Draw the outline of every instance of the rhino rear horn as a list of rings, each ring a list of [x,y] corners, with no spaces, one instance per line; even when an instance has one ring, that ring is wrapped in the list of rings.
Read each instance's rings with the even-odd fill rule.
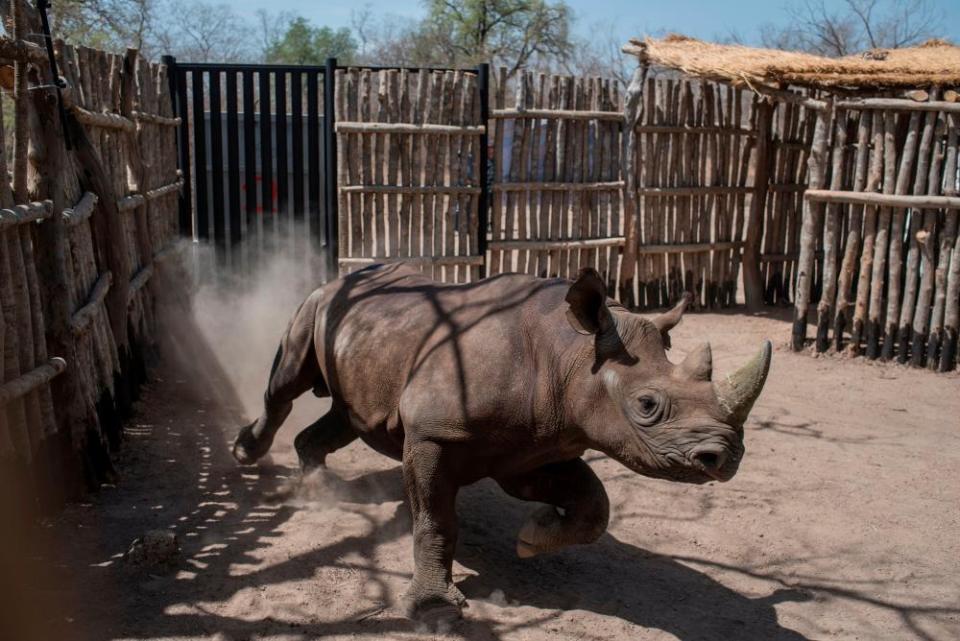
[[[691,380],[710,381],[712,374],[712,351],[709,343],[702,343],[692,350],[680,365],[680,371],[683,376]]]
[[[746,420],[765,383],[771,362],[772,346],[770,341],[764,341],[762,348],[756,356],[738,370],[727,376],[724,380],[714,383],[714,389],[720,405],[728,415],[728,421],[733,424],[742,425]]]

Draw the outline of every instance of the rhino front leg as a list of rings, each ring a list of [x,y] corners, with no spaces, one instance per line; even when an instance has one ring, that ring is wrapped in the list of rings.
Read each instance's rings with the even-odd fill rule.
[[[593,543],[605,532],[609,519],[609,500],[602,484],[588,464],[578,457],[569,461],[545,465],[530,472],[497,481],[508,494],[520,499],[541,502],[549,504],[534,512],[520,530],[517,543],[518,557],[525,558],[552,551],[571,545]]]
[[[282,338],[272,366],[264,400],[263,412],[257,420],[241,429],[233,445],[233,455],[238,462],[246,465],[254,463],[269,451],[276,433],[291,411],[293,400],[312,389],[326,395],[327,391],[317,359],[313,338],[314,323],[318,304],[312,294],[298,309]]]
[[[450,470],[445,464],[441,446],[431,442],[412,443],[405,443],[403,458],[403,474],[413,519],[414,561],[415,566],[413,579],[404,599],[407,615],[412,618],[434,624],[452,621],[459,617],[466,599],[452,582],[452,567],[458,528],[455,505],[458,488],[451,478]]]

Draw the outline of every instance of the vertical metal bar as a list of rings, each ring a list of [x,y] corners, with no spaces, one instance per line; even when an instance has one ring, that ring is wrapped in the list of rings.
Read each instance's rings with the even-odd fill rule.
[[[272,137],[271,132],[272,124],[270,78],[271,72],[264,70],[259,70],[259,108],[260,128],[261,188],[261,214],[265,219],[264,225],[266,226],[266,217],[272,218],[274,213],[273,186],[273,178]]]
[[[302,223],[304,216],[304,185],[303,176],[305,167],[303,153],[303,133],[302,74],[298,72],[291,73],[292,151],[293,162],[291,169],[293,176],[293,218],[298,223]],[[296,233],[300,234],[299,228]]]
[[[195,213],[196,227],[196,238],[200,240],[209,240],[208,200],[206,174],[207,157],[206,152],[205,109],[203,78],[203,71],[194,70],[192,76],[193,104],[194,153],[194,170],[196,201]]]
[[[319,242],[322,232],[323,213],[321,209],[320,194],[321,177],[319,131],[319,99],[318,72],[312,71],[307,74],[308,85],[307,90],[307,102],[308,148],[307,152],[308,160],[308,209],[311,214],[309,222],[312,233]]]
[[[237,245],[242,239],[241,230],[240,207],[240,182],[238,104],[238,74],[234,71],[228,71],[226,78],[227,144],[227,157],[229,208],[230,233],[229,237],[231,246]]]
[[[324,76],[324,179],[328,272],[328,278],[334,278],[338,273],[338,228],[339,224],[337,188],[337,151],[335,131],[335,92],[337,60],[332,57],[326,60]]]
[[[189,128],[186,85],[186,73],[177,67],[175,56],[163,56],[162,61],[168,68],[168,75],[174,116],[181,117],[181,122],[177,129],[176,134],[178,150],[178,167],[181,172],[183,183],[183,187],[178,197],[179,215],[178,220],[180,235],[192,237],[191,181],[189,143]]]
[[[243,75],[243,120],[244,142],[244,168],[245,214],[247,233],[248,238],[254,228],[257,213],[256,158],[256,121],[254,91],[254,76],[252,70],[244,70]]]
[[[211,142],[209,152],[212,174],[212,208],[215,244],[221,248],[225,243],[226,237],[226,214],[224,206],[223,161],[222,117],[221,108],[221,71],[210,71],[210,78],[209,93]]]
[[[478,200],[477,243],[477,250],[483,261],[480,267],[480,277],[484,278],[487,274],[487,231],[489,216],[489,207],[490,197],[487,171],[488,155],[489,95],[489,63],[481,63],[478,67],[478,87],[480,107],[480,123],[484,128],[479,143],[481,156],[479,170],[480,194]]]
[[[287,108],[286,91],[286,73],[281,71],[275,75],[275,118],[277,185],[277,202],[278,215],[283,229],[289,229],[290,219],[290,213],[288,209],[289,193],[287,146],[287,123],[286,112]]]

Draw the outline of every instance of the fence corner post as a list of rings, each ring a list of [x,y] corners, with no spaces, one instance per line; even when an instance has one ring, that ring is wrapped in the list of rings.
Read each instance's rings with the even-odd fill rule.
[[[328,280],[339,276],[339,217],[337,191],[337,147],[335,133],[335,103],[337,58],[331,57],[326,59],[324,73],[324,192],[326,223],[325,227],[328,270],[327,274]]]
[[[816,249],[818,236],[821,232],[823,203],[805,197],[803,203],[799,258],[798,258],[794,316],[792,334],[792,351],[801,351],[805,345],[808,320],[807,316],[813,287]],[[831,101],[827,108],[818,110],[810,155],[807,161],[808,169],[808,189],[820,189],[825,185],[826,165],[826,156],[832,122],[833,106]]]
[[[483,259],[480,269],[480,278],[485,278],[487,274],[487,234],[488,228],[490,199],[488,173],[488,152],[489,138],[488,134],[489,122],[489,90],[490,68],[489,63],[480,63],[477,68],[480,111],[480,124],[484,127],[479,143],[481,157],[479,167],[480,193],[478,199],[477,244],[477,252]]]
[[[621,159],[619,169],[623,183],[622,192],[622,200],[624,207],[624,230],[625,238],[621,266],[619,297],[620,302],[628,308],[634,308],[639,302],[633,295],[640,239],[640,217],[637,187],[639,172],[637,149],[638,144],[636,127],[643,115],[643,95],[646,82],[648,69],[646,65],[639,65],[633,73],[624,98],[624,110],[621,135]]]
[[[761,97],[757,101],[757,142],[754,171],[754,190],[752,199],[742,260],[745,303],[748,311],[757,312],[764,306],[764,289],[761,271],[761,252],[764,229],[769,180],[772,117],[774,108],[772,103]]]
[[[160,62],[167,66],[167,75],[173,116],[181,118],[181,122],[175,129],[178,165],[184,184],[178,195],[178,217],[179,235],[192,238],[193,232],[190,189],[189,147],[185,79],[181,82],[181,75],[175,56],[169,55],[163,55]]]

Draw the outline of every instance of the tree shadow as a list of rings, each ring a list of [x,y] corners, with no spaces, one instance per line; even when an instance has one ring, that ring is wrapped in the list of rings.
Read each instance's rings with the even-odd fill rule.
[[[458,585],[469,599],[484,598],[500,589],[510,605],[527,605],[548,610],[584,610],[621,619],[639,627],[665,631],[684,641],[723,639],[778,641],[803,641],[807,637],[779,625],[774,605],[786,601],[806,601],[813,597],[803,590],[779,589],[764,597],[751,598],[723,585],[706,574],[672,558],[634,546],[608,534],[592,545],[578,546],[553,554],[522,560],[516,557],[514,537],[491,536],[486,524],[479,519],[462,520],[463,537],[469,544],[460,547],[457,561],[477,573]],[[474,488],[467,492],[472,511],[499,513],[518,530],[529,509],[527,505],[496,495],[492,489]]]

